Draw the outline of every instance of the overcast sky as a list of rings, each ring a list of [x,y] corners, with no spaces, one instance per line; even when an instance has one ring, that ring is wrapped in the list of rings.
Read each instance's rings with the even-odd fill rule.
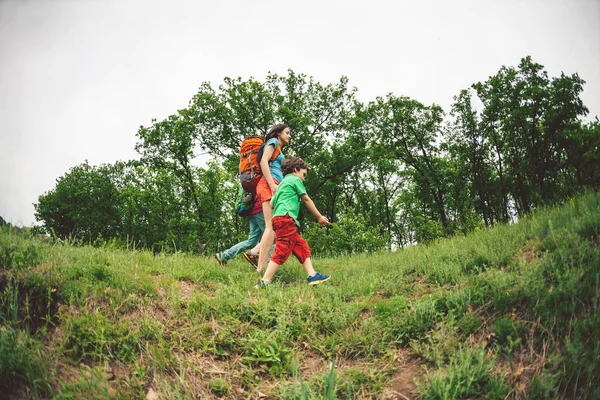
[[[56,179],[86,160],[93,165],[137,158],[135,133],[140,125],[149,125],[152,118],[160,120],[186,106],[202,82],[209,81],[216,87],[227,76],[263,80],[269,71],[284,75],[288,69],[313,77],[324,84],[335,82],[344,74],[358,90],[358,98],[365,102],[388,93],[409,96],[426,104],[439,103],[446,111],[459,91],[496,73],[502,65],[517,66],[521,58],[531,54],[533,61],[544,65],[551,77],[577,72],[587,82],[582,97],[592,116],[600,115],[600,0],[458,1],[352,1],[305,0],[301,1],[59,0],[0,0],[0,216],[13,224],[29,226],[35,222],[33,204],[43,194],[55,187]]]

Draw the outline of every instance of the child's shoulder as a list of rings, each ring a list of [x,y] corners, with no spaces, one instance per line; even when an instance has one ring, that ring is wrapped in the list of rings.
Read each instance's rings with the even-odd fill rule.
[[[298,177],[291,174],[287,174],[284,178],[282,182],[287,187],[289,187],[298,192],[305,192],[306,190],[304,184],[304,182]]]
[[[298,177],[290,173],[284,176],[284,181],[288,182],[289,183],[297,183],[298,181],[302,184],[302,180]]]

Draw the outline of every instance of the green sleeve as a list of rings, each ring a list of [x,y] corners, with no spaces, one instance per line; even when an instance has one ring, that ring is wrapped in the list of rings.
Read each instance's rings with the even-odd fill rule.
[[[300,178],[294,180],[294,188],[298,195],[299,196],[304,195],[302,194],[307,194],[306,188],[305,188],[304,184]]]

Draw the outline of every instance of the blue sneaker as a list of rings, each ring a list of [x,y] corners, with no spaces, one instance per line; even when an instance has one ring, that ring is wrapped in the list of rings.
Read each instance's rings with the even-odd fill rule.
[[[324,282],[330,279],[332,277],[329,275],[322,274],[318,272],[313,276],[311,278],[310,275],[307,279],[309,285],[316,285]]]
[[[266,282],[263,280],[258,280],[256,286],[255,284],[255,289],[261,289],[266,288],[271,285],[272,285],[272,282]]]

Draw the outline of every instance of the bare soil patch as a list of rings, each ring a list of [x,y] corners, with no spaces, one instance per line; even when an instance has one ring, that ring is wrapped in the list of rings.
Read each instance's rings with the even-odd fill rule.
[[[384,389],[382,395],[382,399],[391,400],[400,399],[404,400],[417,398],[415,378],[422,377],[423,373],[420,362],[410,355],[409,351],[405,349],[399,349],[395,356],[394,364],[396,371],[392,376],[388,384]]]
[[[313,375],[325,373],[327,367],[325,362],[319,355],[309,351],[303,351],[302,357],[299,361],[299,366],[302,377],[309,377]]]

